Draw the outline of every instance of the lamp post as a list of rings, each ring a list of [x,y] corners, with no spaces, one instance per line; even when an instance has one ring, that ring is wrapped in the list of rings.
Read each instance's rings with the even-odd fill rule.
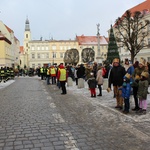
[[[100,54],[100,35],[99,30],[100,32],[100,24],[98,22],[97,27],[97,39],[98,43],[97,47],[98,45],[97,52],[97,57],[96,58],[98,63],[102,63],[102,58]]]

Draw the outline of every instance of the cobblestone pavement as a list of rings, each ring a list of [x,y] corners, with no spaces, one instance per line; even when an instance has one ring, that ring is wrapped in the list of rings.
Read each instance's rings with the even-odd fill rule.
[[[150,124],[149,112],[144,116],[138,116],[132,112],[128,115],[123,115],[119,110],[114,109],[115,101],[112,97],[112,95],[105,92],[103,92],[103,97],[91,98],[87,88],[81,89],[77,89],[75,86],[67,87],[67,95],[61,95],[61,90],[54,85],[46,85],[46,82],[34,77],[20,77],[15,79],[15,82],[9,81],[7,86],[0,87],[0,150],[127,150],[150,150]]]

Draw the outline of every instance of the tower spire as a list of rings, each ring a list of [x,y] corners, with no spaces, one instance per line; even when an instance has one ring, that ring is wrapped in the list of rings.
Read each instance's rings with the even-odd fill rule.
[[[30,27],[28,17],[27,18],[25,22],[25,31],[30,31]]]

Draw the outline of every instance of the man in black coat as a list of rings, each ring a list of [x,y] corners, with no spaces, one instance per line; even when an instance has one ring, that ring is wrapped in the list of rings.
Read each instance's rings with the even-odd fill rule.
[[[115,58],[113,61],[113,66],[110,72],[109,81],[109,88],[111,88],[111,84],[113,84],[113,86],[114,90],[113,88],[116,98],[116,100],[117,104],[115,108],[119,108],[122,109],[123,107],[123,99],[121,95],[122,95],[122,91],[118,89],[122,86],[123,82],[123,78],[126,73],[125,69],[124,67],[120,65],[120,62],[118,58]]]

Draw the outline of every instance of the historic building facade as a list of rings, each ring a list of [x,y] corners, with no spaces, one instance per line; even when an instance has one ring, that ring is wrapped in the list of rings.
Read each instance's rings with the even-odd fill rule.
[[[13,67],[18,67],[16,66],[20,65],[20,61],[19,57],[20,53],[19,54],[20,50],[20,44],[19,40],[15,37],[13,30],[11,29],[7,26],[1,21],[0,22],[0,66]]]
[[[77,37],[73,40],[56,40],[52,39],[48,40],[42,40],[42,36],[40,40],[32,40],[31,37],[31,33],[29,21],[30,20],[26,19],[25,24],[24,38],[23,47],[20,48],[21,53],[21,57],[20,57],[22,64],[21,62],[21,66],[22,68],[26,66],[27,67],[34,68],[41,67],[45,65],[50,65],[55,64],[59,65],[60,63],[64,63],[64,59],[65,53],[67,50],[73,49],[77,49],[79,53],[79,62],[77,63],[84,63],[82,59],[82,52],[85,48],[89,48],[93,49],[95,53],[94,57],[94,61],[98,61],[96,60],[98,45],[98,41],[97,36],[83,36],[85,35],[79,36],[75,36]],[[104,60],[106,58],[107,48],[108,43],[105,37],[101,36],[100,37],[100,45],[101,55]]]

